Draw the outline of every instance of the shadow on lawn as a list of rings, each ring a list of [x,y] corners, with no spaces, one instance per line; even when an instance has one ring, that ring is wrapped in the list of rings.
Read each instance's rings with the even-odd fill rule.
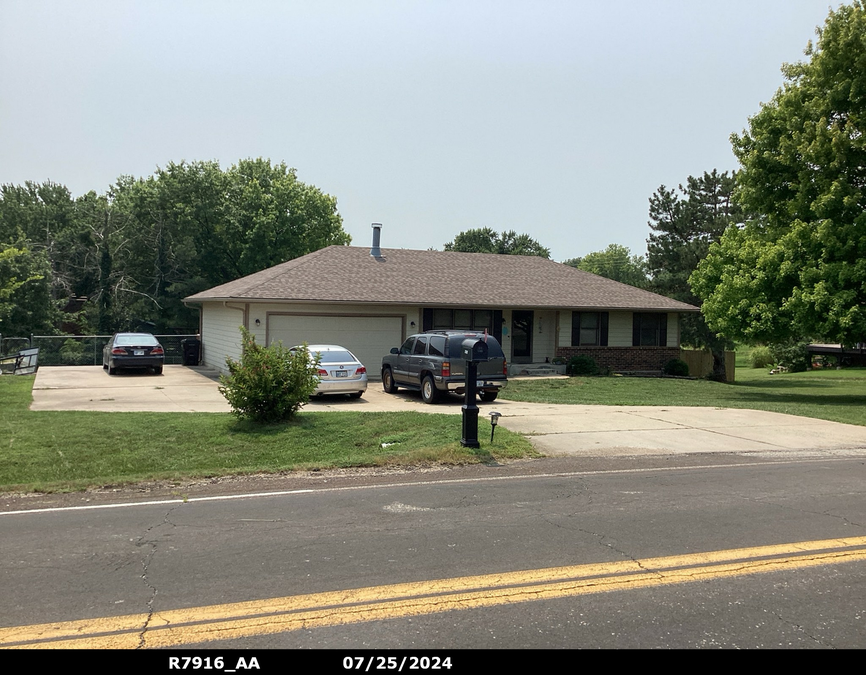
[[[756,381],[737,381],[729,385],[735,388],[776,389],[792,388],[801,389],[805,388],[812,389],[818,389],[835,388],[839,386],[839,380],[821,380],[813,379],[781,380],[768,381],[763,379]]]
[[[245,419],[234,419],[229,423],[228,430],[231,433],[241,434],[253,437],[267,437],[279,435],[289,429],[310,427],[310,421],[302,416],[295,415],[290,421],[267,424]]]
[[[795,404],[807,406],[831,406],[854,407],[862,408],[866,403],[866,395],[859,394],[841,395],[830,395],[790,393],[769,393],[765,391],[757,391],[753,392],[739,392],[738,396],[729,402],[777,404]]]

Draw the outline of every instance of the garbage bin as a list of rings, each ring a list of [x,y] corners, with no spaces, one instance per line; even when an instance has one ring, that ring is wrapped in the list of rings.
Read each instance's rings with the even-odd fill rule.
[[[183,354],[183,365],[188,366],[199,366],[201,349],[201,341],[196,338],[185,338],[181,343]]]

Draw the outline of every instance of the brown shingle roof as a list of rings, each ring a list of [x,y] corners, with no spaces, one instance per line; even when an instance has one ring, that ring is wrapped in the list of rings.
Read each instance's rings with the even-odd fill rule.
[[[371,257],[368,247],[331,246],[307,255],[188,297],[189,303],[212,300],[364,303],[511,308],[565,308],[582,309],[601,308],[682,312],[697,311],[693,306],[535,256],[524,256],[396,249],[382,249],[383,258]]]

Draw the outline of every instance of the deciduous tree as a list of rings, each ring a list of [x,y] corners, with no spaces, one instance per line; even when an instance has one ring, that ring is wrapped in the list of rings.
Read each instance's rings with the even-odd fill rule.
[[[697,294],[704,299],[705,316],[713,329],[735,339],[753,342],[809,337],[850,344],[866,340],[866,119],[866,10],[861,0],[831,11],[814,45],[806,47],[806,61],[784,66],[785,83],[749,122],[747,130],[731,139],[742,168],[737,177],[737,201],[757,216],[741,228],[730,228],[697,269],[691,280]]]
[[[645,288],[648,282],[646,257],[632,254],[629,248],[618,244],[610,244],[606,249],[590,253],[585,256],[564,261],[564,264],[607,278],[641,288]]]
[[[14,245],[0,245],[0,334],[6,337],[26,337],[33,333],[53,333],[57,311],[51,297],[51,269],[45,251],[33,252],[20,242]]]
[[[443,249],[450,251],[520,255],[537,256],[545,258],[550,258],[550,250],[526,234],[518,234],[514,231],[506,231],[500,234],[490,228],[480,228],[465,231],[458,234],[453,241],[445,244]]]
[[[262,159],[247,159],[223,171],[217,162],[174,162],[144,180],[122,175],[104,195],[91,191],[74,200],[65,186],[50,183],[1,186],[0,197],[0,242],[20,242],[30,255],[44,255],[51,265],[47,278],[53,300],[62,302],[73,296],[89,298],[84,314],[91,330],[103,332],[134,329],[146,321],[160,331],[191,330],[197,326],[196,311],[182,305],[183,297],[333,244],[350,243],[336,208],[336,199],[298,180],[294,169]],[[45,330],[34,326],[26,332]]]

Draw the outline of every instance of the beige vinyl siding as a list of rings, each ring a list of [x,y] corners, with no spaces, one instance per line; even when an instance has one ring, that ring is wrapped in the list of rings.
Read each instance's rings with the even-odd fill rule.
[[[680,346],[680,336],[679,313],[667,313],[667,347],[676,347]]]
[[[227,307],[220,303],[203,303],[202,308],[202,350],[203,364],[227,373],[226,356],[236,360],[240,357],[241,349],[241,336],[239,328],[244,322],[243,306],[231,304]]]
[[[633,336],[633,312],[610,312],[609,317],[608,340],[608,346],[612,346],[621,347],[626,346],[631,347]]]

